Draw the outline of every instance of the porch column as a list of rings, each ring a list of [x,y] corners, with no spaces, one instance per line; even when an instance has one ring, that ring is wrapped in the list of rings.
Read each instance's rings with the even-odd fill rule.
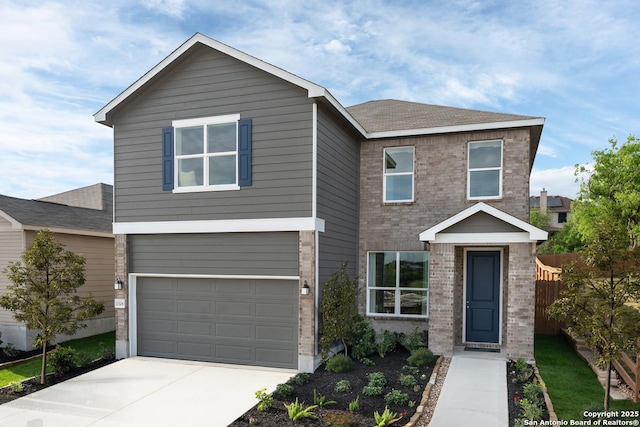
[[[123,283],[122,289],[115,291],[115,299],[125,299],[125,308],[115,308],[116,332],[116,358],[121,359],[129,356],[129,337],[128,308],[129,304],[128,297],[128,260],[127,256],[128,250],[128,240],[126,234],[115,234],[115,271],[116,279],[119,278]]]
[[[535,243],[516,243],[509,245],[509,258],[506,327],[506,356],[513,359],[522,358],[531,362],[534,357],[534,331],[535,309]]]
[[[453,355],[454,343],[454,294],[455,272],[455,245],[445,243],[431,243],[430,250],[429,293],[429,347],[435,354],[449,356]]]
[[[298,351],[298,369],[303,372],[313,372],[315,369],[315,351],[316,315],[315,311],[316,285],[316,231],[299,231],[299,276],[300,276],[298,292],[299,298],[299,322]],[[302,295],[301,290],[305,282],[306,281],[309,288],[309,295]]]

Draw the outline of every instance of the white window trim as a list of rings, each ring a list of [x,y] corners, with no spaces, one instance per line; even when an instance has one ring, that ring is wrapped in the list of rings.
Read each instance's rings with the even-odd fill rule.
[[[396,147],[385,147],[383,150],[382,168],[383,180],[383,201],[385,204],[402,203],[409,203],[415,201],[415,146],[398,146]],[[400,149],[403,148],[412,148],[412,153],[413,159],[412,170],[411,172],[389,173],[386,172],[386,153],[388,149]],[[412,178],[411,199],[391,200],[387,200],[386,196],[387,194],[386,188],[387,186],[387,177],[392,176],[408,176],[409,174]]]
[[[502,198],[502,187],[504,163],[504,141],[500,139],[491,139],[493,140],[470,141],[468,142],[467,157],[467,200],[493,200]],[[471,148],[472,144],[482,143],[486,143],[489,142],[500,142],[500,167],[484,168],[479,168],[473,169],[473,172],[497,170],[499,171],[498,191],[498,195],[494,196],[479,196],[473,197],[470,195],[471,189],[471,174],[472,170],[469,166]]]
[[[402,288],[398,285],[400,272],[399,263],[399,259],[400,253],[421,253],[425,252],[430,253],[427,251],[367,251],[367,259],[366,296],[366,308],[367,316],[374,317],[401,318],[427,319],[429,316],[429,307],[430,287],[427,281],[427,288]],[[370,253],[383,253],[385,252],[394,252],[396,255],[396,286],[392,288],[391,287],[369,286],[370,274]],[[414,290],[426,293],[427,302],[426,309],[426,314],[422,315],[408,314],[403,314],[399,312],[401,296],[401,290]],[[370,308],[371,290],[393,290],[395,295],[394,306],[394,314],[371,312]],[[427,262],[428,267],[430,260],[430,256],[429,255]]]
[[[172,121],[172,125],[174,129],[174,186],[173,193],[189,193],[211,191],[227,191],[240,190],[238,183],[238,136],[237,123],[240,119],[240,114],[228,114],[230,115],[215,116],[176,120]],[[203,143],[206,152],[206,139],[207,125],[223,124],[224,123],[236,123],[235,141],[236,151],[197,154],[187,155],[177,155],[177,141],[176,130],[180,128],[190,127],[203,126],[204,130]],[[229,156],[234,154],[236,161],[236,169],[235,184],[210,185],[208,182],[209,178],[209,157]],[[203,159],[203,185],[188,186],[182,187],[179,186],[179,172],[178,161],[184,159],[190,158],[199,158]]]

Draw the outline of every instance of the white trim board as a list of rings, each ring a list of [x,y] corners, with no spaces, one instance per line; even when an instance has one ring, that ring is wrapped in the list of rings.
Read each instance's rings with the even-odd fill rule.
[[[134,222],[113,222],[113,234],[178,234],[201,233],[227,233],[250,232],[274,232],[297,231],[325,231],[325,221],[321,219],[312,217],[300,218],[276,218],[254,219],[224,220],[178,221]]]

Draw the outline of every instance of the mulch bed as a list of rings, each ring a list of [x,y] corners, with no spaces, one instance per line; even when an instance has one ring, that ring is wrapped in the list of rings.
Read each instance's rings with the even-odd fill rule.
[[[507,383],[508,399],[509,421],[509,426],[514,426],[516,419],[521,418],[521,409],[516,402],[523,398],[524,394],[523,392],[524,386],[536,380],[536,377],[532,366],[532,373],[530,377],[524,381],[519,380],[514,373],[516,370],[515,365],[515,361],[509,360],[507,363]],[[543,402],[542,418],[541,419],[545,421],[549,421],[549,413],[545,403]]]
[[[354,361],[354,367],[351,371],[343,373],[335,373],[327,372],[322,366],[309,376],[309,380],[306,384],[300,385],[291,384],[294,388],[293,395],[285,397],[274,395],[273,406],[268,411],[262,412],[258,411],[255,406],[231,424],[230,427],[238,427],[250,425],[249,418],[257,419],[257,425],[262,427],[313,426],[323,426],[327,425],[324,420],[330,413],[338,411],[341,415],[348,414],[348,404],[359,396],[360,412],[353,414],[352,427],[369,427],[374,424],[374,410],[381,414],[387,406],[392,411],[404,416],[396,425],[401,425],[409,421],[421,399],[425,387],[428,382],[435,363],[425,368],[420,368],[420,372],[415,376],[418,381],[419,387],[415,390],[401,385],[399,379],[403,365],[408,365],[407,360],[410,353],[400,346],[382,358],[377,355],[371,357],[376,366],[368,367]],[[313,411],[318,415],[319,419],[309,419],[293,422],[289,418],[284,404],[292,402],[298,399],[308,405],[313,405],[313,392],[314,388],[317,394],[325,396],[329,400],[338,402],[325,408],[317,408]],[[387,384],[384,388],[382,396],[367,396],[362,393],[363,387],[368,384],[367,374],[374,372],[383,372],[387,380]],[[409,400],[415,402],[415,406],[411,409],[408,405],[386,405],[384,395],[393,389],[399,390],[409,395]],[[351,392],[339,393],[334,391],[336,384],[340,380],[348,380],[351,384]]]
[[[63,375],[52,374],[48,374],[45,385],[40,384],[40,379],[39,375],[35,378],[30,379],[22,382],[22,391],[16,391],[9,387],[0,388],[0,405],[38,391],[67,380],[115,362],[115,359],[99,359],[89,364],[72,370]],[[22,352],[22,357],[12,360],[19,360],[28,357],[30,352]],[[34,354],[39,354],[41,350],[36,350]]]

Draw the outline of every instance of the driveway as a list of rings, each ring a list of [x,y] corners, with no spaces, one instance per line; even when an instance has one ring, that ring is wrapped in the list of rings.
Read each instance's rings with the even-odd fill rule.
[[[148,426],[226,426],[258,402],[254,396],[256,390],[265,387],[272,392],[276,385],[284,382],[296,372],[289,370],[262,368],[139,357],[125,359],[0,406],[0,427],[20,427],[93,426],[97,427]]]

